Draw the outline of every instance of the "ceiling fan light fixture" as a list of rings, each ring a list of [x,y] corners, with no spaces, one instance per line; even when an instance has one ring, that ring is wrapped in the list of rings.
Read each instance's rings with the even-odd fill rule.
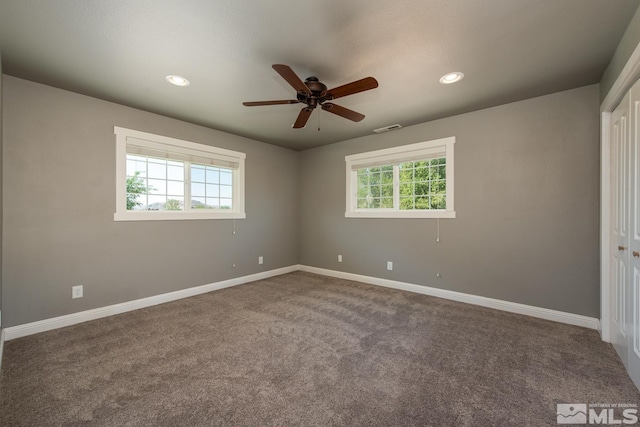
[[[452,72],[446,74],[439,79],[441,80],[439,80],[441,84],[451,84],[460,81],[464,76],[465,75],[461,72]]]
[[[189,86],[190,84],[189,80],[181,76],[177,75],[168,75],[167,74],[166,79],[168,82],[177,86],[183,86],[181,87]]]

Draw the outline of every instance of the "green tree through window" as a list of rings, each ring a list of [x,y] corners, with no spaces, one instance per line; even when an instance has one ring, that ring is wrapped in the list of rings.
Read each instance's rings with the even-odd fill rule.
[[[133,176],[128,177],[126,181],[126,196],[127,210],[133,210],[134,208],[142,205],[138,200],[139,195],[148,193],[149,189],[148,187],[144,185],[144,180],[139,177],[140,172],[135,172]]]

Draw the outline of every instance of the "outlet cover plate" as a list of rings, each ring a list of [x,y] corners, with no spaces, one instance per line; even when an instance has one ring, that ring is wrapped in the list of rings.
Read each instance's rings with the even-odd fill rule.
[[[82,298],[83,296],[83,285],[79,285],[77,286],[73,286],[72,289],[72,299]]]

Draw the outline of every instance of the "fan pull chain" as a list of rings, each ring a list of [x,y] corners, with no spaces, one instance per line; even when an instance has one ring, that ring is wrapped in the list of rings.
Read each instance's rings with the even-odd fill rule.
[[[320,109],[318,109],[318,131],[320,131]]]

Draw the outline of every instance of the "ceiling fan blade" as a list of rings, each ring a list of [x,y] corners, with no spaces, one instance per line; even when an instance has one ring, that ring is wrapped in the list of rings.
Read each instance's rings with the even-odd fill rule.
[[[292,104],[299,103],[299,101],[297,100],[277,100],[275,101],[265,101],[247,102],[243,102],[244,107],[245,106],[258,106],[273,105],[288,104]]]
[[[291,126],[295,129],[302,128],[304,128],[310,116],[313,111],[313,109],[306,107],[300,111],[295,123]]]
[[[306,93],[311,94],[311,92],[305,84],[289,66],[282,64],[275,64],[271,67],[279,74],[298,92],[302,92]]]
[[[378,83],[376,79],[372,77],[366,77],[366,78],[331,89],[323,92],[320,96],[331,95],[331,99],[335,99],[346,96],[365,91],[373,89],[378,87]]]
[[[330,103],[325,103],[321,105],[323,110],[327,111],[345,118],[353,121],[358,122],[364,119],[365,117],[364,115],[349,109],[336,104]]]

